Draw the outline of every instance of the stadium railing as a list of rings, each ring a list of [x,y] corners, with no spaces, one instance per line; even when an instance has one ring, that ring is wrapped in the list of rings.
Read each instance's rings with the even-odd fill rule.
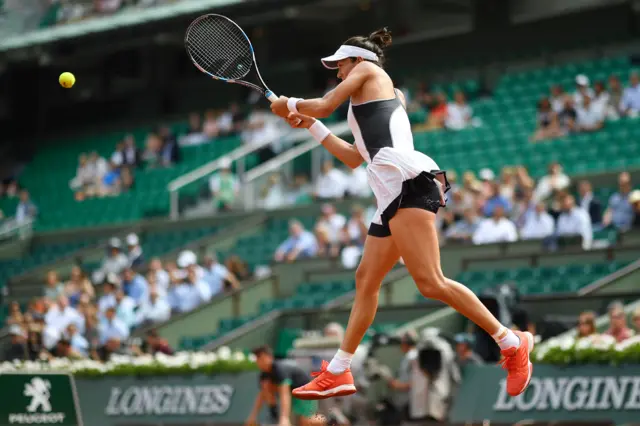
[[[30,238],[32,234],[33,226],[33,220],[29,219],[22,222],[12,219],[8,219],[0,224],[0,243],[4,242],[11,241],[18,239],[23,240]]]

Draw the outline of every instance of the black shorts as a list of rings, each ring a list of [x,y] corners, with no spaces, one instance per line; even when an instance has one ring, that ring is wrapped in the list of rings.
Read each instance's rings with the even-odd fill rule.
[[[436,214],[440,207],[445,207],[442,203],[440,190],[434,179],[436,178],[433,173],[423,172],[414,178],[403,182],[401,193],[384,211],[381,216],[381,220],[382,224],[372,223],[369,228],[368,235],[379,237],[387,237],[391,235],[391,231],[389,226],[389,222],[395,215],[399,209],[406,208],[416,208],[426,210]],[[450,186],[444,174],[446,184],[444,192],[448,190]]]

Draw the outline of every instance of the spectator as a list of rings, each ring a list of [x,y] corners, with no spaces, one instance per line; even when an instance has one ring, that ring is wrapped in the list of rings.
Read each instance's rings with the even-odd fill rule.
[[[563,109],[559,112],[557,116],[560,129],[563,135],[575,130],[575,124],[577,117],[577,112],[574,103],[574,98],[568,95],[565,98],[564,105]]]
[[[362,165],[351,170],[346,179],[346,195],[350,197],[359,198],[366,198],[372,196],[372,192],[368,182],[368,178],[366,168],[366,166]]]
[[[120,171],[120,189],[122,192],[126,192],[132,189],[134,185],[135,181],[134,180],[134,176],[131,170],[131,168],[127,167],[122,167]]]
[[[318,250],[317,243],[315,236],[304,228],[300,222],[292,219],[289,224],[289,232],[290,236],[277,248],[274,258],[276,262],[280,262],[285,261],[292,262],[300,258],[307,258],[315,256]]]
[[[123,273],[122,282],[122,289],[125,294],[133,299],[135,307],[148,298],[148,284],[143,276],[134,271],[133,267],[126,267]],[[116,300],[117,298],[117,291],[116,293]]]
[[[202,280],[206,274],[206,270],[197,264],[197,255],[193,251],[189,250],[184,250],[179,254],[177,262],[177,266],[184,270],[194,269],[196,273],[198,280]],[[186,277],[186,271],[183,276]]]
[[[92,185],[96,188],[96,192],[101,186],[104,175],[108,172],[109,166],[108,162],[95,151],[90,154],[89,159],[89,166],[94,180]]]
[[[484,361],[478,354],[474,352],[472,348],[474,343],[474,340],[473,336],[467,333],[460,333],[455,336],[456,348],[457,359],[458,363],[461,367],[468,365],[483,365]]]
[[[594,96],[592,102],[595,108],[601,113],[602,119],[606,119],[608,116],[608,107],[610,99],[610,96],[605,87],[604,82],[600,81],[594,82]]]
[[[20,360],[24,360],[28,359],[28,350],[26,342],[26,334],[22,328],[18,325],[12,325],[9,329],[10,341],[10,345],[6,349],[3,355],[3,360],[6,361]]]
[[[112,339],[117,339],[120,343],[120,341],[128,339],[130,332],[126,324],[120,319],[116,317],[116,307],[111,306],[106,310],[104,318],[99,327],[99,341],[101,345],[104,345]]]
[[[29,192],[26,190],[21,190],[20,193],[20,201],[16,209],[16,219],[18,223],[23,223],[35,219],[38,213],[38,210],[35,204],[31,201]]]
[[[172,166],[180,161],[180,150],[177,139],[168,126],[161,126],[158,131],[158,136],[160,137],[161,141],[159,152],[160,160],[161,164],[166,167]]]
[[[150,260],[149,267],[150,272],[154,274],[156,279],[157,284],[159,289],[163,289],[164,292],[166,292],[168,288],[170,280],[169,274],[163,268],[162,261],[157,257]]]
[[[110,158],[110,162],[118,167],[118,168],[122,166],[124,162],[124,157],[123,153],[124,149],[124,142],[119,142],[116,146],[116,147]]]
[[[618,343],[619,343],[633,336],[633,331],[627,326],[626,319],[626,315],[624,311],[624,305],[620,302],[613,302],[609,308],[609,312],[610,328],[604,333],[614,337]]]
[[[148,286],[148,293],[155,291],[162,298],[166,297],[167,293],[166,288],[162,287],[158,285],[156,273],[152,270],[148,270],[145,276]]]
[[[138,236],[134,233],[130,233],[126,238],[127,248],[127,255],[128,261],[130,266],[135,268],[141,266],[144,262],[144,257],[142,248],[140,244]]]
[[[631,205],[632,205],[634,216],[632,225],[634,229],[640,229],[640,190],[635,190],[630,193],[628,200]]]
[[[623,95],[623,89],[619,79],[614,73],[609,78],[609,99],[607,107],[607,117],[613,120],[618,119],[620,115],[620,106],[622,101]]]
[[[389,387],[397,392],[394,402],[397,408],[401,410],[405,419],[408,419],[410,410],[410,402],[411,378],[413,372],[412,365],[418,357],[418,350],[416,347],[417,336],[413,333],[407,333],[401,337],[400,349],[404,355],[401,361],[398,373],[397,378],[391,378],[388,382]]]
[[[153,355],[157,353],[162,353],[166,355],[173,355],[174,351],[170,346],[166,339],[164,339],[158,334],[157,330],[153,329],[148,332],[146,337],[145,348],[145,353]]]
[[[65,330],[71,323],[75,324],[80,331],[84,331],[85,319],[81,316],[77,310],[69,306],[68,297],[62,295],[57,298],[57,303],[49,308],[49,309],[45,316],[45,320],[46,324],[61,332]]]
[[[557,84],[551,87],[551,95],[550,100],[551,106],[551,110],[557,114],[561,112],[564,108],[567,95],[562,86]]]
[[[464,211],[464,218],[455,222],[452,226],[447,229],[446,234],[447,239],[454,241],[467,242],[471,241],[473,236],[478,228],[480,221],[474,209],[469,208]]]
[[[640,112],[640,76],[637,71],[630,74],[629,85],[626,89],[625,87],[619,109],[623,115],[631,117],[637,117]]]
[[[581,208],[589,213],[592,225],[596,226],[602,223],[602,205],[599,199],[594,196],[591,183],[586,180],[581,180],[578,186],[579,197],[579,203]]]
[[[454,94],[455,102],[447,104],[447,115],[445,121],[445,127],[450,130],[460,130],[470,125],[472,117],[472,108],[467,104],[465,94],[459,91]]]
[[[505,217],[504,209],[502,205],[496,205],[493,210],[493,214],[491,218],[487,218],[482,220],[472,238],[473,243],[477,245],[482,244],[488,244],[502,242],[514,242],[518,239],[516,227],[510,220]]]
[[[109,273],[106,278],[103,288],[103,294],[98,300],[98,310],[100,314],[104,314],[108,308],[116,306],[115,292],[120,286],[120,281],[118,277],[113,273]]]
[[[342,233],[347,221],[345,217],[337,212],[334,206],[328,203],[322,205],[321,210],[322,215],[316,223],[316,227],[324,227],[328,233],[329,241],[331,244],[336,245],[341,242]]]
[[[597,106],[599,105],[593,103],[590,96],[585,94],[582,98],[582,104],[577,110],[576,131],[583,132],[591,132],[599,130],[604,126],[604,112]]]
[[[42,343],[42,335],[39,328],[34,327],[34,329],[31,329],[28,333],[27,350],[28,348],[28,360],[34,361],[42,359],[46,357],[46,351]]]
[[[163,143],[161,137],[156,133],[151,132],[147,137],[145,150],[142,155],[142,160],[146,163],[148,167],[156,167],[164,165],[162,154]]]
[[[207,140],[207,138],[203,131],[200,113],[195,112],[190,114],[189,119],[189,128],[186,135],[181,138],[179,142],[180,146],[190,146],[204,144]]]
[[[511,204],[514,200],[517,185],[516,172],[513,168],[509,167],[503,167],[501,174],[501,181],[499,185],[499,194]]]
[[[544,203],[541,202],[536,204],[534,213],[533,211],[525,215],[524,225],[521,231],[520,235],[523,240],[544,239],[553,236],[555,224],[551,215],[546,211],[546,207]]]
[[[590,311],[585,311],[580,314],[578,323],[577,334],[577,338],[582,338],[590,336],[597,333],[595,322],[596,317],[594,312]]]
[[[90,166],[89,161],[87,155],[83,153],[79,157],[78,161],[78,165],[75,177],[71,180],[70,185],[71,189],[76,191],[80,191],[87,192],[93,194],[94,185],[95,181],[94,174],[94,169]]]
[[[142,325],[161,323],[168,320],[171,315],[171,307],[165,298],[161,298],[157,290],[151,290],[149,294],[149,299],[142,304],[138,312],[138,323]]]
[[[343,172],[336,168],[334,169],[333,160],[326,160],[323,164],[321,174],[317,177],[315,192],[315,197],[321,200],[326,200],[339,199],[344,196],[348,178]]]
[[[344,247],[342,251],[342,263],[345,268],[355,268],[363,252],[365,239],[368,232],[368,224],[365,218],[365,212],[361,205],[353,205],[351,212],[351,216],[343,228],[341,234],[341,242]]]
[[[568,188],[571,182],[569,177],[563,173],[562,166],[557,162],[552,162],[548,168],[548,174],[542,177],[539,181],[534,193],[534,201],[543,201],[552,196],[555,191],[559,191]]]
[[[484,216],[488,217],[493,216],[493,212],[496,207],[501,207],[506,213],[510,212],[512,206],[509,200],[502,196],[500,192],[500,184],[496,181],[490,181],[490,194],[484,205],[483,212]]]
[[[272,114],[260,109],[253,109],[244,125],[244,129],[242,133],[242,139],[245,144],[254,146],[261,147],[258,151],[258,155],[261,163],[268,161],[280,152],[281,148],[279,141],[280,131],[279,129],[280,121]]]
[[[89,342],[79,333],[77,328],[75,324],[72,323],[67,326],[66,333],[64,337],[69,343],[72,350],[76,352],[80,356],[84,357],[88,356],[89,348]]]
[[[121,340],[117,337],[110,337],[99,346],[94,353],[96,359],[103,362],[107,362],[111,359],[112,355],[119,354],[124,354],[125,352],[123,348]],[[110,334],[117,334],[117,331],[114,331]]]
[[[551,104],[547,98],[543,98],[538,102],[537,127],[533,137],[534,142],[550,138],[558,137],[562,135],[562,131],[560,127],[556,113],[553,110]]]
[[[272,173],[268,178],[267,184],[262,189],[260,202],[263,208],[269,210],[279,208],[285,203],[286,199],[284,186],[281,182],[280,175],[276,173]]]
[[[621,232],[625,232],[630,229],[633,222],[634,214],[633,209],[629,200],[629,196],[632,190],[631,177],[628,172],[621,172],[618,178],[618,191],[611,195],[608,202],[608,207],[603,216],[603,224],[605,227],[612,226]]]
[[[444,128],[448,115],[448,102],[447,98],[445,94],[440,92],[435,95],[435,103],[431,107],[428,114],[427,118],[426,129],[423,125],[418,128],[424,128],[424,130],[429,130],[440,129]]]
[[[93,286],[79,266],[74,265],[71,270],[69,281],[66,283],[64,292],[69,299],[71,306],[75,307],[79,304],[81,296],[85,294],[92,300],[95,296],[95,292]],[[51,299],[55,301],[55,298]]]
[[[252,275],[248,268],[246,264],[240,257],[236,255],[228,256],[225,261],[225,265],[231,274],[232,273],[239,281],[244,281],[250,279]]]
[[[484,168],[479,171],[479,175],[481,182],[481,196],[488,198],[492,196],[496,193],[494,186],[495,178],[495,173],[490,168]]]
[[[216,255],[214,253],[204,256],[204,264],[205,274],[203,278],[208,285],[212,296],[214,296],[226,290],[227,282],[232,289],[240,289],[240,283],[234,274],[227,269],[222,263],[219,263]]]
[[[116,313],[116,317],[120,320],[130,329],[137,324],[137,320],[135,310],[138,305],[134,299],[126,295],[124,291],[120,288],[117,288],[114,295],[116,303],[115,305]],[[145,300],[148,300],[148,296]]]
[[[524,188],[519,197],[514,204],[511,216],[515,223],[517,228],[521,229],[525,224],[527,215],[535,212],[536,204],[537,204],[533,199],[533,190],[530,188]]]
[[[44,291],[44,296],[52,301],[57,300],[59,296],[64,294],[64,286],[60,280],[59,280],[57,272],[53,270],[47,272],[45,284],[46,284]]]
[[[112,196],[120,194],[121,187],[120,170],[117,165],[113,163],[109,163],[108,169],[102,179],[100,187],[99,185],[98,195],[103,196]]]
[[[101,267],[93,273],[93,282],[101,282],[109,273],[120,274],[125,268],[129,266],[129,260],[125,254],[121,252],[121,241],[117,238],[111,238],[107,247],[107,256],[103,259]]]
[[[136,145],[134,135],[129,134],[124,137],[122,152],[122,164],[126,166],[137,167],[141,164],[141,154],[139,149]]]
[[[566,195],[563,199],[561,208],[561,212],[558,218],[557,225],[557,235],[561,237],[582,236],[582,246],[584,250],[589,250],[592,244],[593,236],[591,221],[587,212],[581,208],[575,205],[575,201],[574,197],[570,195]]]
[[[212,140],[217,137],[219,133],[218,124],[218,119],[217,114],[215,110],[207,110],[205,113],[205,117],[203,127],[203,132],[208,140]]]
[[[219,172],[213,175],[212,176],[209,181],[209,186],[213,199],[214,207],[218,210],[227,211],[231,210],[239,194],[240,188],[239,182],[235,175],[231,171],[231,160],[225,157],[221,159],[220,168]]]
[[[20,305],[18,302],[14,301],[9,304],[9,308],[7,318],[5,322],[6,325],[20,325],[24,323],[24,317],[21,311]]]
[[[636,334],[640,333],[640,308],[636,308],[633,313],[632,315],[632,319],[635,331],[635,335]]]
[[[582,107],[584,100],[585,96],[593,98],[594,94],[592,89],[590,87],[590,83],[589,78],[585,75],[581,74],[576,76],[575,80],[576,86],[576,91],[574,94],[574,105],[578,108]]]
[[[325,224],[318,224],[314,229],[314,234],[316,238],[318,249],[316,255],[320,257],[327,257],[334,258],[338,256],[339,252],[339,247],[336,243],[331,241],[329,226]]]
[[[185,282],[175,287],[172,296],[178,301],[176,302],[178,312],[183,313],[191,311],[204,303],[208,302],[211,298],[211,292],[207,283],[198,277],[195,268],[192,266],[187,269],[187,277]]]

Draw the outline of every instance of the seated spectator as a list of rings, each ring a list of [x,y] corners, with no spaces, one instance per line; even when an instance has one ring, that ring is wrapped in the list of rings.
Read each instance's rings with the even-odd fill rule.
[[[169,292],[170,305],[175,306],[177,312],[182,313],[188,312],[207,302],[211,299],[211,294],[208,284],[198,277],[196,271],[192,266],[187,271],[187,276],[184,282],[173,286]]]
[[[537,123],[537,127],[533,137],[534,142],[546,139],[560,137],[563,133],[560,127],[556,113],[552,109],[551,104],[547,98],[543,98],[538,102]]]
[[[152,290],[149,294],[149,299],[143,303],[137,313],[138,316],[137,320],[140,325],[157,324],[168,320],[171,315],[171,307],[165,298],[160,297],[157,291]]]
[[[69,281],[65,285],[64,292],[69,299],[71,307],[75,307],[79,304],[81,296],[85,293],[91,301],[95,296],[95,292],[93,286],[80,267],[75,264],[72,268]]]
[[[251,279],[252,275],[246,263],[237,255],[233,255],[226,258],[225,261],[225,265],[231,274],[232,273],[239,281],[243,281]]]
[[[325,257],[334,258],[338,256],[340,249],[337,243],[331,240],[331,233],[328,224],[317,224],[314,229],[314,234],[316,238],[318,249],[316,255],[320,257]]]
[[[612,120],[617,120],[620,116],[620,107],[623,95],[623,88],[618,77],[613,73],[609,78],[609,98],[607,108],[607,117]]]
[[[321,215],[316,223],[316,227],[321,226],[325,227],[328,233],[330,243],[335,244],[341,243],[342,232],[347,222],[345,217],[337,212],[333,204],[322,204],[321,211]]]
[[[166,292],[168,288],[170,280],[169,275],[165,269],[163,269],[162,261],[157,257],[150,260],[149,266],[149,272],[154,274],[156,279],[157,284],[159,288]]]
[[[259,204],[265,209],[269,210],[278,208],[284,205],[286,202],[285,188],[281,181],[280,175],[276,173],[272,173],[268,178],[267,183],[262,189],[261,192]]]
[[[199,145],[205,143],[208,139],[203,131],[200,114],[195,112],[189,115],[189,128],[187,134],[180,139],[179,145],[184,146],[188,146]]]
[[[9,328],[10,344],[5,350],[3,357],[3,361],[23,360],[27,360],[28,358],[27,335],[20,325],[13,325]]]
[[[112,196],[120,194],[121,188],[120,169],[114,163],[110,163],[107,173],[104,174],[100,187],[98,191],[98,195],[103,196]]]
[[[527,214],[535,212],[536,203],[533,199],[533,190],[530,188],[524,188],[520,193],[515,201],[514,206],[511,213],[511,217],[519,230],[524,226],[526,220]]]
[[[122,166],[124,162],[124,158],[123,154],[124,148],[124,142],[119,142],[116,146],[116,147],[110,158],[110,163],[116,165],[118,168]]]
[[[534,193],[534,201],[542,201],[546,200],[553,195],[554,192],[568,188],[571,182],[569,177],[563,173],[562,166],[557,162],[552,162],[548,168],[548,174],[542,177],[539,181]]]
[[[163,165],[162,156],[163,141],[162,140],[158,133],[150,133],[147,137],[145,150],[142,155],[142,160],[146,163],[148,167],[157,167]]]
[[[435,101],[429,104],[429,112],[427,117],[427,121],[425,125],[417,126],[416,130],[435,130],[444,128],[448,113],[448,103],[446,94],[440,92],[435,95]]]
[[[455,223],[448,228],[445,234],[448,240],[463,242],[470,242],[478,228],[480,221],[474,209],[470,208],[464,211],[464,218],[455,222]]]
[[[244,120],[244,113],[240,109],[238,103],[234,102],[230,105],[229,109],[221,114],[218,119],[218,127],[220,134],[226,136],[233,135],[237,133],[241,130],[242,124]]]
[[[344,196],[346,187],[348,180],[347,176],[341,171],[334,167],[333,160],[328,160],[323,163],[321,173],[317,179],[315,187],[315,197],[321,200],[327,200],[340,199]]]
[[[218,124],[218,119],[217,114],[215,110],[207,110],[205,113],[205,118],[203,126],[203,132],[207,138],[207,139],[212,140],[217,137],[219,133]]]
[[[634,190],[629,194],[628,200],[632,207],[634,216],[632,226],[635,229],[640,229],[640,190]]]
[[[582,338],[590,336],[597,333],[595,322],[596,316],[594,312],[590,311],[585,311],[580,314],[578,322],[577,333],[577,338]]]
[[[585,75],[581,74],[576,76],[575,80],[576,86],[576,91],[573,96],[574,102],[575,107],[578,108],[582,107],[584,102],[584,97],[587,96],[593,99],[594,93],[590,86],[590,79]]]
[[[579,198],[579,204],[581,208],[589,213],[592,225],[596,226],[602,224],[602,204],[598,198],[594,196],[591,183],[586,180],[581,180],[578,186]]]
[[[64,287],[63,283],[59,280],[57,272],[53,270],[49,270],[47,274],[45,283],[44,296],[49,299],[53,301],[57,300],[59,296],[64,294]]]
[[[309,183],[308,176],[304,173],[299,173],[294,176],[294,181],[289,189],[288,194],[286,201],[287,204],[294,205],[307,204],[312,202],[311,191],[311,186]]]
[[[629,86],[624,90],[619,109],[620,109],[622,115],[632,117],[637,117],[640,112],[640,76],[638,72],[631,72],[629,80]]]
[[[503,242],[512,242],[517,241],[518,237],[516,227],[510,220],[505,217],[505,212],[502,205],[496,205],[493,209],[493,214],[491,218],[486,218],[481,221],[472,238],[473,243],[477,245],[484,244],[489,244]]]
[[[624,306],[621,302],[613,302],[608,309],[610,324],[610,328],[604,333],[614,337],[618,343],[619,343],[633,336],[634,332],[627,325],[627,321]]]
[[[516,169],[509,167],[504,167],[501,172],[501,180],[499,184],[499,191],[500,195],[505,198],[511,205],[515,198],[515,193],[517,188]]]
[[[610,96],[605,87],[604,82],[600,81],[594,82],[594,95],[592,99],[593,104],[596,109],[601,112],[603,120],[608,118],[608,107],[610,99]]]
[[[577,116],[577,112],[574,103],[574,98],[568,95],[566,95],[563,108],[557,115],[559,125],[562,135],[575,131],[576,122]]]
[[[71,323],[75,324],[80,331],[83,332],[85,325],[85,319],[81,316],[77,310],[69,306],[68,297],[62,295],[57,298],[57,303],[50,307],[45,316],[45,320],[46,324],[54,328],[60,332],[63,332]]]
[[[98,300],[98,311],[100,314],[104,314],[108,308],[116,306],[116,302],[115,295],[116,290],[120,288],[120,281],[118,277],[113,273],[109,273],[107,276],[102,289],[103,293]]]
[[[144,256],[142,248],[140,244],[138,236],[134,233],[130,233],[126,238],[127,248],[127,256],[130,266],[134,268],[141,266],[144,262]]]
[[[162,353],[166,355],[173,355],[174,351],[166,340],[159,336],[158,332],[154,329],[148,332],[145,340],[144,353],[154,355],[157,353]]]
[[[603,225],[606,227],[611,226],[621,232],[625,232],[630,229],[633,222],[634,214],[633,209],[629,200],[629,196],[632,190],[631,177],[628,172],[621,172],[618,178],[618,191],[611,195],[608,202],[608,206],[603,216]]]
[[[584,250],[589,250],[592,244],[593,234],[591,220],[587,212],[581,208],[575,205],[575,201],[574,197],[570,195],[566,195],[563,199],[561,208],[561,212],[558,218],[556,232],[559,237],[582,236],[582,246]]]
[[[209,181],[209,186],[213,200],[214,206],[217,210],[226,211],[230,211],[233,207],[239,194],[240,188],[239,182],[235,175],[231,172],[231,161],[227,158],[221,159],[220,170],[211,177]]]
[[[510,212],[512,207],[510,201],[500,194],[500,184],[496,181],[491,181],[490,186],[490,194],[484,205],[483,212],[484,216],[487,217],[493,216],[493,212],[496,207],[502,207],[503,210],[508,213]]]
[[[111,359],[112,355],[122,355],[126,353],[125,348],[123,347],[121,339],[115,337],[111,337],[104,342],[100,344],[92,356],[98,361],[107,362]]]
[[[160,126],[157,133],[161,141],[159,150],[160,162],[163,166],[168,167],[172,166],[180,161],[180,150],[177,139],[175,135],[168,126]]]
[[[29,192],[26,190],[21,190],[20,193],[20,201],[17,206],[15,218],[18,223],[22,223],[26,222],[30,220],[34,220],[38,214],[38,210],[35,204],[31,201]]]
[[[599,130],[604,126],[604,112],[597,106],[599,105],[593,103],[590,96],[585,94],[582,98],[582,105],[577,110],[576,131],[581,132],[591,132]]]
[[[187,271],[190,269],[194,270],[199,281],[205,278],[206,270],[197,263],[197,255],[193,251],[189,250],[183,250],[179,255],[177,261],[177,266],[182,269],[182,278],[186,278]]]
[[[636,308],[633,313],[632,315],[632,319],[634,327],[634,333],[639,335],[640,331],[640,308]]]
[[[567,95],[564,89],[561,85],[556,84],[551,87],[551,96],[550,98],[551,110],[557,114],[561,112],[564,108]]]
[[[34,327],[28,331],[27,344],[28,355],[28,359],[32,361],[40,360],[46,358],[46,350],[42,343],[42,335],[39,328]]]
[[[472,349],[475,341],[473,336],[467,333],[460,333],[455,336],[456,348],[457,359],[458,363],[461,367],[467,365],[480,365],[484,364],[484,360],[476,353]]]
[[[553,235],[555,226],[552,216],[546,211],[546,207],[544,203],[541,202],[536,204],[535,211],[527,213],[525,216],[524,224],[520,233],[520,235],[523,240],[544,239]]]
[[[351,212],[351,216],[343,228],[341,234],[341,242],[344,247],[341,254],[342,263],[345,268],[355,268],[362,255],[364,244],[368,231],[368,223],[365,217],[365,212],[361,205],[353,205]]]
[[[141,162],[141,157],[140,149],[136,145],[134,135],[129,134],[125,136],[123,143],[122,154],[123,160],[122,165],[133,167],[138,167]]]
[[[359,198],[372,197],[372,192],[368,182],[368,179],[366,170],[366,166],[362,165],[353,169],[351,169],[349,174],[347,174],[346,189],[346,195],[350,197]]]
[[[116,317],[120,320],[130,329],[137,324],[136,309],[138,305],[134,299],[126,295],[124,291],[119,287],[115,292],[115,301]],[[148,295],[145,299],[145,301],[148,300]]]
[[[467,104],[465,94],[459,91],[454,94],[455,102],[447,104],[447,115],[445,121],[445,127],[450,130],[460,130],[467,127],[471,124],[472,114],[472,108]]]
[[[299,221],[293,220],[289,224],[289,232],[290,236],[278,247],[274,256],[274,260],[277,262],[281,262],[285,261],[292,262],[300,258],[305,258],[314,257],[317,253],[318,248],[316,239],[314,235],[305,229]]]
[[[112,339],[116,339],[120,342],[127,339],[130,335],[130,331],[126,324],[120,319],[116,317],[116,307],[112,306],[107,309],[99,327],[99,344],[104,345]]]
[[[134,176],[131,170],[131,168],[127,167],[122,167],[120,171],[120,192],[126,192],[132,189],[135,183]]]
[[[93,278],[93,282],[101,282],[109,273],[120,274],[125,268],[129,266],[129,260],[125,254],[121,250],[121,240],[115,237],[110,239],[107,249],[107,255],[103,260],[100,268],[96,271],[94,271]]]
[[[75,177],[71,180],[70,185],[71,189],[77,191],[81,191],[93,194],[95,180],[94,173],[94,169],[89,165],[89,161],[87,155],[83,153],[79,157],[78,161],[78,165]]]
[[[20,304],[14,301],[9,304],[8,314],[6,319],[5,324],[10,326],[13,325],[22,325],[24,321],[24,317],[21,311]]]
[[[133,268],[129,266],[123,270],[122,284],[121,287],[125,294],[133,299],[136,307],[138,305],[148,298],[148,284],[143,276],[135,272]]]
[[[213,297],[220,293],[229,289],[240,289],[240,283],[235,275],[228,270],[226,266],[219,262],[214,252],[205,256],[203,262],[205,273],[203,279],[209,286],[212,296]]]
[[[75,324],[71,323],[68,326],[62,339],[66,339],[69,343],[72,350],[75,351],[78,357],[87,357],[89,349],[89,342],[79,333],[77,328]]]

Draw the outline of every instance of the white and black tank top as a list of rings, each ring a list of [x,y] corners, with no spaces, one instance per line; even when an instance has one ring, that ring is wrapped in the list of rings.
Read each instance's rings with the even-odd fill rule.
[[[367,163],[371,163],[378,152],[383,148],[391,148],[403,151],[414,151],[413,137],[408,116],[404,107],[397,94],[396,88],[396,97],[391,99],[371,101],[356,105],[350,104],[348,112],[348,124],[354,136],[356,148]]]

